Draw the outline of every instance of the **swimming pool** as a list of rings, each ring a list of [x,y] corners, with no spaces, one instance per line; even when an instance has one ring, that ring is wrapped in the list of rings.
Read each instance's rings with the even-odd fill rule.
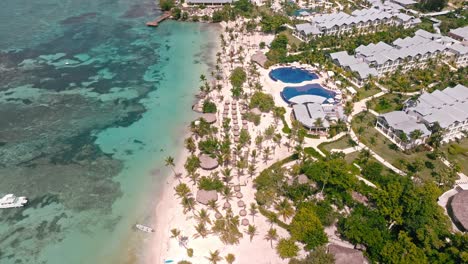
[[[274,80],[275,81],[279,80],[285,83],[300,83],[304,81],[308,81],[313,80],[318,78],[317,74],[314,73],[304,69],[291,67],[283,67],[272,70],[269,74],[270,78]]]
[[[282,98],[287,102],[288,102],[288,104],[290,99],[296,96],[303,95],[314,95],[321,96],[325,98],[334,98],[336,94],[336,93],[330,90],[325,89],[321,85],[317,84],[307,84],[307,85],[295,87],[285,87],[281,93]]]

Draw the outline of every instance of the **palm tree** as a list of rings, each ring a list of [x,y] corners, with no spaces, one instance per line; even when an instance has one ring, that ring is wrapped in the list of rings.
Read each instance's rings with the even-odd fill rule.
[[[273,247],[273,241],[276,241],[278,238],[277,230],[273,228],[271,228],[267,231],[269,232],[265,235],[265,240],[270,241],[271,247],[272,249]]]
[[[193,137],[188,137],[185,141],[185,146],[190,153],[193,154],[196,150],[196,145],[194,140]]]
[[[265,162],[266,164],[269,159],[269,157],[271,153],[270,147],[266,147],[264,150],[263,155],[264,162]]]
[[[255,174],[256,168],[255,164],[250,164],[248,167],[248,172],[251,179]]]
[[[205,223],[211,224],[210,216],[207,210],[203,208],[198,212],[199,213],[195,215],[195,219],[200,223]]]
[[[413,143],[423,135],[422,131],[418,129],[415,129],[417,130],[413,130],[410,134],[410,138],[413,140]]]
[[[316,133],[318,133],[318,128],[321,128],[323,126],[323,122],[322,118],[317,118],[314,122],[314,126],[316,130]]]
[[[275,205],[275,209],[279,212],[277,213],[282,216],[284,221],[293,216],[294,212],[294,209],[290,202],[286,199],[284,199]]]
[[[200,237],[205,238],[209,233],[208,229],[206,227],[205,223],[199,222],[195,227],[196,232],[197,232],[194,236],[194,238],[196,238]]]
[[[182,207],[183,205],[183,213],[185,214],[190,211],[194,210],[195,206],[195,200],[194,198],[189,196],[190,197],[183,197],[181,201]]]
[[[172,156],[168,156],[165,160],[165,166],[170,167],[171,167],[172,170],[176,178],[178,178],[179,182],[180,182],[179,174],[178,176],[176,172],[175,171],[175,167],[174,169],[175,165],[174,158]]]
[[[184,183],[180,183],[174,188],[177,196],[180,198],[189,197],[187,196],[191,195],[190,188]]]
[[[234,195],[230,187],[226,186],[225,186],[222,191],[221,194],[226,202],[227,202],[231,201],[234,196]]]
[[[218,205],[216,201],[217,200],[212,200],[208,201],[208,205],[207,203],[209,209],[210,209],[217,213],[218,211],[219,213],[218,208],[219,206]]]
[[[227,263],[232,264],[235,260],[235,255],[231,253],[229,253],[229,254],[225,256],[225,259]]]
[[[257,229],[255,225],[249,225],[245,232],[248,236],[249,234],[250,241],[252,242],[254,236],[258,234]]]
[[[222,178],[226,185],[230,184],[229,183],[233,178],[232,174],[231,176],[232,169],[230,168],[225,168],[221,170],[221,174],[224,176]]]
[[[257,208],[258,210],[258,208],[256,203],[253,202],[250,204],[249,213],[252,217],[252,222],[254,222],[254,218],[255,216],[258,212]]]
[[[207,258],[211,264],[216,264],[223,259],[220,257],[220,253],[219,250],[216,250],[213,252],[210,251],[210,256],[208,257]]]

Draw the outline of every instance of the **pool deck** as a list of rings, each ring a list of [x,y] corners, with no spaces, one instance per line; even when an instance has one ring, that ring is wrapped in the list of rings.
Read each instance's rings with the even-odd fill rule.
[[[303,86],[309,84],[320,84],[324,89],[330,90],[334,92],[341,91],[336,85],[332,83],[327,81],[328,76],[326,72],[321,72],[313,66],[306,64],[294,63],[289,64],[285,64],[277,65],[273,66],[268,69],[259,68],[260,76],[260,81],[264,89],[267,93],[272,95],[277,106],[284,106],[286,110],[286,116],[290,116],[292,109],[288,103],[284,101],[281,94],[282,90],[286,87],[296,87]],[[281,67],[290,67],[303,68],[311,71],[317,74],[317,75],[320,78],[309,81],[305,81],[300,83],[285,83],[281,81],[275,81],[270,78],[269,73],[272,70]],[[291,126],[291,121],[288,117],[286,120],[289,126]]]

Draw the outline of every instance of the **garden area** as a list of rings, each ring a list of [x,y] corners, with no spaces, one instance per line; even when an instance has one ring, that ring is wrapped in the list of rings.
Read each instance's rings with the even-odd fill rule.
[[[465,138],[461,140],[460,141],[443,145],[441,148],[443,152],[446,156],[449,161],[453,163],[456,163],[459,167],[460,165],[461,172],[465,174],[466,175],[468,175],[468,138]]]
[[[345,149],[351,147],[355,144],[356,144],[351,138],[349,135],[346,135],[342,137],[335,141],[322,143],[318,147],[322,152],[326,154],[330,153],[332,149]]]
[[[379,113],[380,114],[387,113],[393,111],[397,111],[402,110],[403,105],[404,101],[408,99],[410,97],[400,94],[396,94],[390,93],[382,96],[369,101],[369,108]]]
[[[443,183],[446,179],[448,168],[431,152],[424,149],[423,145],[407,153],[402,152],[398,147],[374,128],[376,117],[372,114],[363,112],[355,117],[352,122],[352,128],[355,132],[362,143],[364,144],[394,166],[406,172],[408,175],[416,177],[424,181],[434,181]]]

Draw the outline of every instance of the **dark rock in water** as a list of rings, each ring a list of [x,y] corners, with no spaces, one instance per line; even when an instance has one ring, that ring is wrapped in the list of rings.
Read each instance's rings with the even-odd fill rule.
[[[76,16],[70,17],[59,22],[63,25],[68,25],[82,23],[89,19],[94,18],[96,17],[98,13],[94,12],[89,12],[91,13],[86,13]]]

